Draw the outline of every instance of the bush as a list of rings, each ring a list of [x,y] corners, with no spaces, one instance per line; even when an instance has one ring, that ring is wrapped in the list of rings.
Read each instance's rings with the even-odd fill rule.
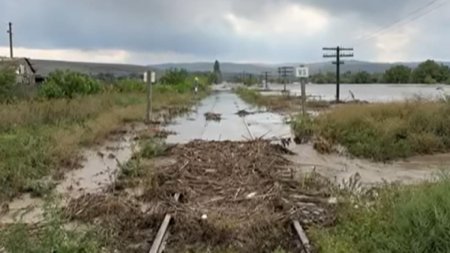
[[[0,102],[7,102],[13,99],[15,86],[16,86],[16,75],[13,68],[1,68],[0,71]]]
[[[137,92],[141,93],[146,92],[147,88],[145,83],[143,81],[135,79],[124,79],[118,81],[113,84],[114,90],[120,92]]]
[[[303,143],[309,141],[313,134],[313,121],[309,116],[305,116],[299,115],[291,124],[292,128],[295,134],[295,139],[297,143]]]
[[[336,252],[348,253],[355,252],[384,252],[409,253],[434,252],[439,253],[450,252],[450,199],[448,195],[450,188],[450,181],[447,177],[436,183],[428,183],[417,186],[410,186],[401,188],[395,187],[389,187],[381,192],[377,200],[373,203],[364,201],[342,206],[336,227],[325,230],[317,230],[313,232],[313,237],[319,247],[319,251],[327,253]]]
[[[100,85],[98,81],[84,74],[79,73],[70,71],[65,71],[57,70],[57,71],[50,73],[44,84],[40,87],[39,94],[42,96],[48,98],[73,98],[78,95],[86,95],[95,94],[100,92]]]

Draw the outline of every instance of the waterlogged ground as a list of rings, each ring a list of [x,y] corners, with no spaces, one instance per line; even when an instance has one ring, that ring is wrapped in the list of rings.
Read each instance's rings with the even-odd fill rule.
[[[320,154],[314,149],[312,144],[293,145],[289,148],[298,155],[287,157],[295,164],[294,166],[298,171],[303,173],[316,172],[339,184],[346,184],[352,178],[357,177],[362,185],[369,186],[384,183],[390,183],[397,182],[405,184],[413,184],[429,180],[433,180],[450,167],[450,154],[442,154],[414,157],[404,160],[387,163],[378,163],[360,159],[354,159],[344,155],[336,154]]]
[[[285,122],[284,116],[272,112],[259,111],[243,101],[237,95],[223,91],[204,99],[193,114],[177,118],[173,125],[168,126],[168,130],[178,133],[167,138],[168,143],[186,143],[193,140],[229,140],[236,141],[262,137],[266,139],[277,141],[281,138],[291,138],[290,126]],[[355,176],[359,177],[362,184],[369,185],[387,182],[415,183],[426,180],[430,180],[437,176],[442,170],[450,166],[450,154],[416,157],[406,160],[389,163],[377,163],[360,159],[354,159],[344,155],[336,154],[321,154],[315,151],[312,144],[297,145],[292,143],[288,146],[296,155],[287,157],[295,164],[295,168],[298,172],[305,173],[314,171],[340,184]],[[222,115],[222,121],[207,121],[203,114],[208,112],[218,113]],[[245,110],[252,113],[244,117],[239,117],[236,113],[241,110]]]
[[[186,143],[193,140],[210,140],[221,141],[228,140],[233,141],[248,140],[256,138],[273,139],[287,138],[291,137],[291,132],[290,128],[285,122],[285,118],[281,115],[269,112],[258,110],[241,100],[236,94],[229,92],[218,92],[203,100],[195,110],[191,114],[175,119],[174,123],[168,126],[167,129],[176,133],[176,135],[170,135],[167,140],[168,143]],[[204,114],[210,112],[222,115],[220,121],[207,120]],[[244,117],[239,116],[237,112],[246,110],[249,114]]]
[[[445,96],[450,94],[450,87],[447,85],[434,85],[412,84],[342,84],[341,86],[340,95],[342,101],[350,101],[356,99],[371,102],[377,102],[400,101],[413,98],[418,96],[433,99],[441,99]],[[336,84],[308,84],[306,87],[306,92],[308,96],[323,100],[334,100],[336,95]],[[281,92],[284,88],[284,86],[280,84],[272,84],[268,87],[272,90],[267,92],[262,92],[262,94],[272,95],[275,94],[281,94]],[[301,89],[300,84],[288,84],[286,87],[292,94],[301,95]]]
[[[176,118],[172,124],[168,125],[166,129],[177,133],[168,136],[167,143],[187,143],[193,140],[238,141],[260,138],[279,142],[281,138],[288,138],[292,136],[290,127],[286,122],[285,116],[278,114],[259,110],[242,101],[238,96],[228,91],[219,91],[201,101],[192,113]],[[296,154],[288,157],[294,164],[294,169],[301,173],[314,171],[338,183],[342,183],[357,174],[363,184],[370,185],[386,182],[416,183],[421,181],[433,179],[441,170],[450,167],[450,154],[416,157],[407,160],[393,162],[388,164],[371,162],[366,160],[354,159],[344,155],[334,154],[320,154],[315,151],[311,144],[297,145],[292,143],[288,147]],[[100,192],[113,182],[121,164],[126,163],[131,157],[136,148],[133,131],[125,131],[115,135],[101,146],[85,150],[82,154],[84,158],[81,169],[67,172],[63,179],[56,187],[56,192],[63,195],[65,200],[78,197],[86,193],[96,193]],[[28,195],[24,195],[8,204],[9,211],[0,215],[0,223],[12,223],[20,220],[29,223],[38,222],[42,217],[43,200],[36,198],[32,198]],[[207,121],[204,114],[209,112],[221,114],[221,121]],[[239,111],[246,111],[246,115],[237,115]]]
[[[114,134],[110,136],[109,140],[100,146],[85,150],[82,154],[81,168],[67,172],[64,176],[64,178],[56,187],[55,191],[63,197],[63,206],[68,199],[77,198],[87,193],[99,193],[107,187],[114,181],[121,164],[126,163],[131,157],[135,150],[136,146],[134,139],[136,128],[124,130],[123,132]],[[44,200],[37,198],[32,198],[29,194],[25,194],[8,204],[9,211],[0,216],[0,224],[5,224],[18,222],[31,223],[36,223],[42,220]]]

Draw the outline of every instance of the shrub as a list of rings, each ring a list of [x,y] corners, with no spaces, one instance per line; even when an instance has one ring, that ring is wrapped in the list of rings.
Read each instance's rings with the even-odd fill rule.
[[[118,91],[119,92],[137,92],[141,93],[146,91],[147,89],[146,85],[143,81],[136,79],[123,79],[118,81],[113,84],[114,90]]]
[[[309,116],[305,116],[299,115],[291,124],[292,128],[295,134],[295,139],[297,143],[303,143],[309,141],[313,134],[313,121]]]
[[[163,141],[158,139],[150,139],[145,141],[142,145],[142,149],[141,154],[143,158],[147,158],[148,159],[156,157],[158,157],[164,154],[167,149],[167,148]]]
[[[79,73],[70,71],[65,71],[57,70],[57,71],[50,73],[44,84],[40,87],[39,94],[42,96],[48,98],[73,98],[78,95],[86,95],[98,93],[100,90],[100,85],[98,81],[84,74]]]
[[[167,70],[165,74],[161,77],[160,82],[161,84],[172,85],[186,83],[189,76],[189,74],[186,70],[182,69],[169,69],[171,70]]]

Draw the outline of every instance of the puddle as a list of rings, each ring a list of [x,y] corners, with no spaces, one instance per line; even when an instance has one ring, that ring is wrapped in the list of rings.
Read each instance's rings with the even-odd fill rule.
[[[386,182],[390,183],[395,182],[400,182],[404,184],[413,184],[435,179],[441,171],[448,168],[450,164],[450,154],[443,154],[415,157],[402,161],[397,161],[390,163],[377,163],[366,160],[350,158],[336,154],[321,154],[315,151],[311,144],[306,144],[302,145],[296,145],[289,148],[298,155],[288,157],[301,172],[310,172],[314,171],[334,181],[339,184],[358,173],[361,178],[360,182],[364,185],[368,186]]]
[[[235,94],[230,92],[221,91],[204,99],[191,114],[176,118],[172,124],[167,126],[167,130],[176,132],[178,134],[167,138],[167,143],[187,143],[193,140],[220,141],[228,140],[231,141],[239,141],[262,137],[265,139],[276,139],[290,137],[291,133],[290,127],[285,122],[283,116],[268,112],[259,112],[253,107],[246,103]],[[204,113],[216,113],[221,115],[221,121],[206,121]],[[241,117],[236,113],[241,110],[245,110],[252,113],[245,117]]]
[[[82,164],[82,169],[74,170],[66,174],[65,179],[56,187],[56,192],[71,198],[76,198],[86,193],[95,193],[103,189],[114,182],[117,171],[119,170],[120,164],[126,163],[132,156],[135,145],[132,136],[125,136],[120,142],[109,142],[100,148],[95,150],[87,150],[83,155],[86,159]]]
[[[128,161],[132,156],[135,144],[132,135],[125,135],[124,137],[116,138],[112,141],[108,141],[102,146],[84,151],[82,154],[85,159],[82,163],[82,168],[67,172],[63,181],[58,184],[55,191],[63,196],[63,206],[66,200],[79,197],[85,193],[95,193],[99,192],[114,181],[116,173],[119,169],[119,165]],[[26,194],[8,203],[8,211],[5,215],[0,215],[0,224],[5,224],[17,222],[32,223],[36,223],[42,220],[43,209],[44,201],[39,198],[31,198],[29,194]]]

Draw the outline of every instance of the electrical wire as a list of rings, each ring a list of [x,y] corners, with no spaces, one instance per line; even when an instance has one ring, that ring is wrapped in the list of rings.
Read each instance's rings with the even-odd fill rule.
[[[439,2],[441,0],[433,0],[428,2],[424,5],[410,12],[404,17],[386,26],[379,29],[371,34],[367,35],[362,38],[357,39],[355,46],[360,45],[364,42],[379,36],[389,31],[400,27],[408,24],[425,16],[430,13],[447,4],[448,2],[447,0],[443,0],[439,5],[433,5]]]

